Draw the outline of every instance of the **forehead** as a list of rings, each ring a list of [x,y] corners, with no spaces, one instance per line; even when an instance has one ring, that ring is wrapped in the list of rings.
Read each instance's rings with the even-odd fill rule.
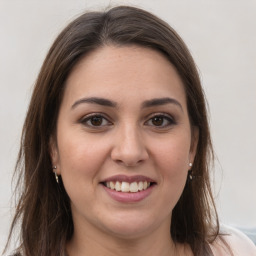
[[[161,97],[169,97],[178,98],[182,104],[186,104],[184,86],[175,68],[167,59],[167,58],[157,51],[147,48],[136,46],[124,46],[120,47],[110,46],[105,46],[92,52],[83,58],[77,65],[71,73],[66,82],[66,88],[63,101],[73,101],[84,96],[95,97],[93,96],[112,98],[118,98],[119,102],[124,102],[128,98],[139,99],[146,99]]]

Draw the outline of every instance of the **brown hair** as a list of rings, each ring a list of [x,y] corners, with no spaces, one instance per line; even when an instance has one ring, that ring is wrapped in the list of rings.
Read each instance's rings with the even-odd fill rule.
[[[155,16],[143,10],[133,7],[119,6],[104,12],[91,12],[83,14],[67,26],[56,39],[49,52],[44,62],[36,82],[23,129],[21,147],[17,162],[16,171],[19,175],[18,186],[22,183],[21,193],[12,225],[8,241],[13,233],[15,226],[21,221],[20,247],[17,249],[18,255],[33,256],[47,256],[51,255],[58,256],[64,255],[66,242],[73,236],[73,226],[69,198],[60,179],[60,186],[56,185],[52,169],[49,147],[50,138],[55,135],[58,113],[65,88],[65,81],[76,64],[91,51],[105,45],[111,45],[121,46],[133,44],[154,49],[164,54],[175,67],[183,81],[186,94],[187,103],[190,120],[192,125],[198,127],[199,137],[197,152],[193,165],[194,180],[187,183],[181,197],[173,210],[170,232],[173,240],[176,242],[189,244],[194,254],[198,256],[203,255],[211,255],[207,244],[215,240],[219,232],[219,225],[210,185],[209,170],[210,161],[213,156],[204,95],[195,63],[181,38],[169,25]]]

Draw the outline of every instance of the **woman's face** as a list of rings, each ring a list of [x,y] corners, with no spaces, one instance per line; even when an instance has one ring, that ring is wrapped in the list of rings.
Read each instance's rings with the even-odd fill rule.
[[[169,231],[172,211],[180,197],[186,181],[190,162],[193,162],[197,143],[192,134],[188,116],[185,93],[182,82],[175,69],[165,57],[153,50],[135,46],[118,47],[110,46],[105,46],[91,53],[83,59],[72,72],[67,81],[66,87],[57,122],[57,142],[53,143],[51,152],[53,165],[57,165],[57,172],[62,178],[66,190],[70,198],[75,231],[80,233],[84,229],[87,233],[101,232],[124,238],[144,236],[157,230]]]

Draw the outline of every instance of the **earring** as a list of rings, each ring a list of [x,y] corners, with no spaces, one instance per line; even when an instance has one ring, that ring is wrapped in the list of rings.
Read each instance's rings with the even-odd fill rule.
[[[192,170],[189,170],[188,173],[188,177],[190,181],[193,180]]]
[[[54,172],[55,174],[55,178],[57,183],[59,183],[59,179],[57,174],[58,173]]]
[[[59,179],[57,173],[55,172],[54,171],[56,182],[59,183]],[[56,170],[58,168],[55,166],[53,166],[53,169]]]
[[[188,170],[188,177],[190,181],[193,180],[193,176],[191,168],[190,170]],[[191,166],[193,165],[191,161],[189,164],[190,167],[193,167]]]

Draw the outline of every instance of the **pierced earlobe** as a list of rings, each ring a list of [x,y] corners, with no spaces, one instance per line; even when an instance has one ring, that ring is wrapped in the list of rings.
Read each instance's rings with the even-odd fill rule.
[[[59,180],[58,176],[56,172],[54,172],[56,181],[59,185]],[[57,166],[53,166],[52,169],[55,170],[57,169]]]
[[[188,178],[191,182],[192,181],[194,177],[192,173],[192,170],[190,169],[188,171]],[[192,162],[190,162],[189,165],[190,168],[193,166]]]

